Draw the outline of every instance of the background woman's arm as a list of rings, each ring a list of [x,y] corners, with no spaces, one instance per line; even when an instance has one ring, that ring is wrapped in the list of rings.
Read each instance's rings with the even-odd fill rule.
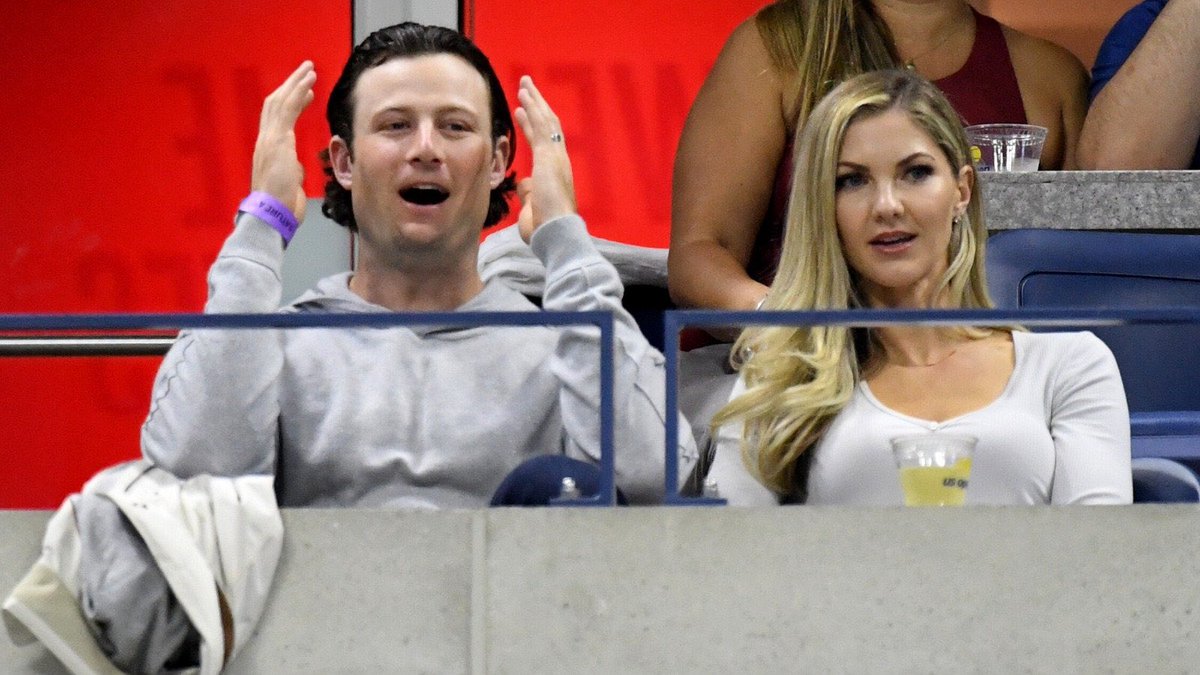
[[[752,18],[738,26],[724,47],[694,103],[682,133],[674,168],[670,254],[668,259],[669,287],[673,300],[681,306],[729,309],[753,309],[766,292],[766,287],[750,278],[745,271],[758,231],[769,204],[775,176],[789,134],[785,118],[783,77],[772,63]]]

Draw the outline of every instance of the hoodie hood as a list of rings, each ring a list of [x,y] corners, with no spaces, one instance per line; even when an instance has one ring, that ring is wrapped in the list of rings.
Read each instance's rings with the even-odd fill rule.
[[[390,313],[389,309],[367,301],[353,292],[348,286],[353,272],[343,272],[322,279],[311,289],[302,294],[283,310],[304,313]],[[501,312],[538,311],[537,307],[525,296],[498,280],[487,281],[481,292],[453,311],[460,312]],[[409,326],[398,328],[411,330],[419,336],[469,337],[480,331],[481,327]]]

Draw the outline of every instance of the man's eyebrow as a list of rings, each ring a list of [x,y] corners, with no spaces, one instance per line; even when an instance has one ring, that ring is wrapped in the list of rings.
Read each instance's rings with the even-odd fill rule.
[[[435,107],[433,112],[440,115],[445,114],[460,113],[478,117],[480,113],[469,107],[454,104]],[[392,113],[403,113],[405,114],[414,112],[418,107],[411,105],[392,105],[379,109],[374,115],[380,115]]]
[[[443,106],[436,109],[437,114],[459,113],[469,115],[476,118],[480,113],[472,108],[456,105],[450,105],[448,106]]]

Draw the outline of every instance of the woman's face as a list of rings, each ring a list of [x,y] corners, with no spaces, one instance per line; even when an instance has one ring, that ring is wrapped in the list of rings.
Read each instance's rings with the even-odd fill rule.
[[[970,166],[955,171],[933,139],[902,110],[894,109],[855,121],[848,127],[838,161],[835,189],[837,227],[847,264],[860,276],[860,288],[871,307],[934,307],[934,294],[948,266],[948,252],[953,219],[967,210],[973,177]]]

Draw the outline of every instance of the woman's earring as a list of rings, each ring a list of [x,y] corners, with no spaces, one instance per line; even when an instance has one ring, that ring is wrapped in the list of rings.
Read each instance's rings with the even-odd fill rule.
[[[952,226],[957,227],[961,224],[962,218],[962,214],[956,215],[952,218]]]

